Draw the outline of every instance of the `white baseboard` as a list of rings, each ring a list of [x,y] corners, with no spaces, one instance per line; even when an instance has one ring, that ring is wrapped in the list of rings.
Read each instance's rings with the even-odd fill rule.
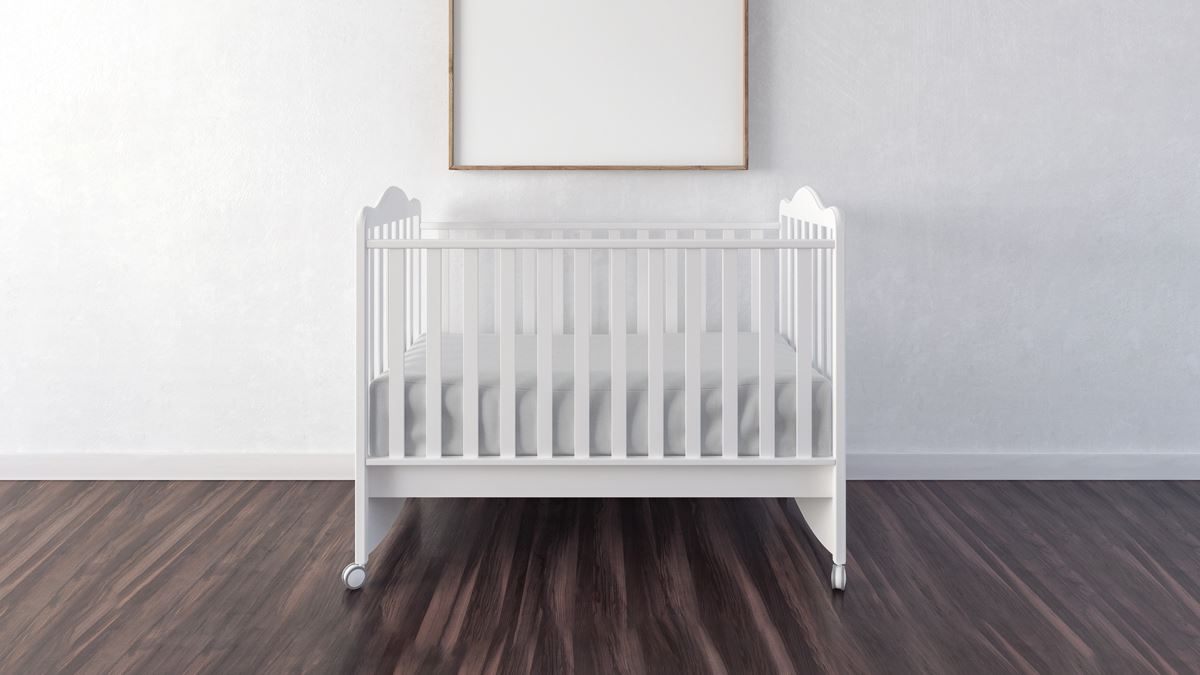
[[[966,453],[850,452],[846,475],[852,480],[1200,480],[1200,453],[1131,452],[1127,453],[1018,453],[1014,452]],[[0,454],[0,480],[353,480],[353,456],[348,453],[312,453],[113,454],[105,453],[49,454]]]
[[[23,453],[19,454],[0,454],[0,480],[354,480],[354,458],[352,453],[223,453],[197,454]]]
[[[988,452],[954,453],[850,452],[847,465],[847,478],[853,480],[1172,480],[1200,480],[1200,452],[1189,453],[1148,451],[1112,453],[1058,452]]]

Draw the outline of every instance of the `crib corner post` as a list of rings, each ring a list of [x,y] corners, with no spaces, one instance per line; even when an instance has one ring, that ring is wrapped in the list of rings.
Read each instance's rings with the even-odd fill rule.
[[[356,424],[354,467],[354,511],[355,515],[354,554],[353,561],[342,570],[341,579],[348,589],[358,589],[365,581],[365,565],[367,560],[366,529],[367,504],[365,478],[368,435],[367,416],[368,412],[369,380],[367,370],[370,366],[367,353],[369,336],[369,315],[367,311],[369,279],[369,270],[367,264],[367,229],[366,210],[357,220],[356,231]]]
[[[831,233],[834,240],[834,247],[831,253],[832,299],[832,342],[833,418],[833,439],[832,452],[835,458],[835,486],[834,491],[835,523],[835,538],[834,563],[843,566],[841,589],[845,584],[844,565],[846,561],[846,380],[845,365],[845,254],[844,225],[840,210],[832,206],[829,210],[832,222]]]

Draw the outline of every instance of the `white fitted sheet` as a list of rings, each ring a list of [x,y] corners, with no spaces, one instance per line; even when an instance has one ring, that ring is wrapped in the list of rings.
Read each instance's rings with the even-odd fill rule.
[[[664,337],[664,454],[684,455],[684,335],[667,333]],[[480,334],[479,339],[479,430],[481,456],[499,456],[499,340],[496,334]],[[516,435],[518,456],[536,456],[536,335],[517,335],[516,340]],[[611,455],[611,415],[610,351],[608,335],[594,335],[591,340],[590,411],[591,455]],[[703,333],[701,341],[702,455],[721,456],[721,333]],[[553,336],[553,443],[555,455],[573,455],[573,335]],[[443,418],[442,422],[443,456],[462,455],[462,335],[442,335]],[[631,335],[627,338],[627,450],[631,456],[646,455],[647,344],[645,335]],[[738,343],[739,383],[739,455],[758,454],[758,334],[740,333]],[[425,456],[425,336],[405,354],[405,456]],[[795,456],[795,350],[780,336],[776,342],[776,456]],[[830,456],[830,381],[807,367],[812,393],[812,439],[814,456]],[[388,405],[390,377],[387,373],[370,383],[370,440],[372,455],[388,455]]]

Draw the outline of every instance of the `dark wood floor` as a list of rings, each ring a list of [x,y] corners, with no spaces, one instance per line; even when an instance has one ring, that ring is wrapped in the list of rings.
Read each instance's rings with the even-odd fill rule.
[[[829,557],[811,540],[794,505],[782,500],[416,500],[372,560],[368,585],[357,593],[343,591],[337,574],[351,555],[352,485],[334,482],[126,483],[0,483],[0,672],[270,673],[279,672],[747,673],[804,671],[905,673],[1094,672],[1200,672],[1200,483],[1110,483],[851,482],[849,586],[844,596],[828,590]]]

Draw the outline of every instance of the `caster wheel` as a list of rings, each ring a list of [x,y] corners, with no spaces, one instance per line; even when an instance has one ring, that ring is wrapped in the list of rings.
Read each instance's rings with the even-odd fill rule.
[[[843,564],[835,564],[832,569],[831,580],[832,588],[840,591],[844,591],[846,584],[846,566]]]
[[[365,567],[356,563],[351,563],[342,570],[341,579],[348,590],[356,590],[361,588],[365,581],[366,577],[366,572]]]

